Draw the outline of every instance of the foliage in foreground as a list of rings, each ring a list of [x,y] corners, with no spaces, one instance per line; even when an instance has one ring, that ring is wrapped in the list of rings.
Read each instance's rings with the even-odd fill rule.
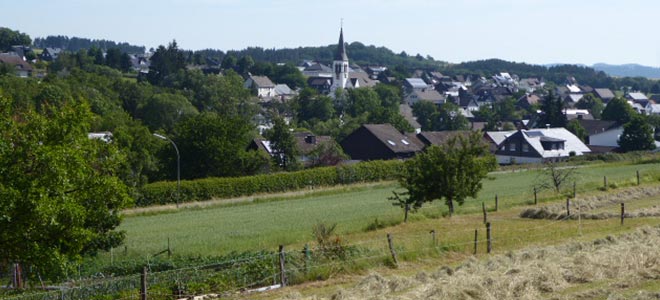
[[[115,230],[121,219],[119,211],[130,203],[126,187],[116,175],[124,159],[114,145],[98,140],[92,140],[87,137],[91,120],[91,113],[87,104],[62,95],[52,88],[35,105],[22,108],[11,107],[11,101],[0,96],[0,246],[0,263],[20,263],[25,268],[36,268],[42,278],[57,278],[65,273],[69,261],[79,259],[82,254],[94,254],[100,250],[107,250],[120,244],[125,235]]]

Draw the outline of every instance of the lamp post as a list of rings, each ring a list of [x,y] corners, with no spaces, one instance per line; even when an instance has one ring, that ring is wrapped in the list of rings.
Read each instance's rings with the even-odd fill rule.
[[[153,136],[163,140],[168,141],[173,145],[176,152],[177,158],[177,192],[176,205],[177,209],[179,207],[180,193],[180,156],[178,148],[174,142],[174,141],[163,135],[157,133],[153,133]]]

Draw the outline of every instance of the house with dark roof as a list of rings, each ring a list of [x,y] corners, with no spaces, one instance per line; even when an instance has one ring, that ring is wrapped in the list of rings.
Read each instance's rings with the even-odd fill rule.
[[[332,85],[332,78],[330,77],[309,77],[307,80],[308,86],[318,91],[319,93],[324,94],[328,94]]]
[[[606,88],[595,88],[593,92],[594,95],[599,98],[604,102],[602,103],[607,103],[614,98],[615,98],[615,95],[610,89]]]
[[[421,128],[422,126],[418,123],[416,118],[414,117],[411,106],[410,106],[406,104],[400,104],[399,107],[399,114],[403,116],[404,118],[415,131],[417,133],[421,132]]]
[[[57,48],[45,48],[41,54],[40,56],[41,60],[52,62],[51,61],[57,60],[58,57],[62,50],[63,49]]]
[[[275,84],[266,76],[259,76],[249,75],[248,79],[244,83],[244,87],[251,90],[258,98],[263,99],[270,99],[275,96],[276,96],[275,91]]]
[[[364,124],[346,137],[340,143],[345,153],[355,160],[376,160],[403,159],[412,157],[417,153],[422,151],[422,146],[410,137],[400,132],[390,124]]]
[[[592,152],[579,138],[564,128],[548,128],[544,129],[521,130],[504,132],[487,132],[488,136],[493,143],[497,143],[497,147],[494,153],[499,164],[531,163],[540,163],[550,161],[559,161],[567,159],[570,156],[579,156]]]
[[[32,75],[33,68],[29,63],[25,61],[19,56],[15,54],[11,53],[0,53],[0,63],[5,64],[13,68],[16,76],[26,78]]]

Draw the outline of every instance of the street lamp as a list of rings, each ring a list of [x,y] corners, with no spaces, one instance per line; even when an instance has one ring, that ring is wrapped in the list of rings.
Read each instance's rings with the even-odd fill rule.
[[[176,205],[177,209],[179,207],[180,191],[180,156],[178,148],[174,142],[174,141],[163,135],[157,133],[153,133],[153,137],[154,136],[160,139],[171,142],[172,146],[173,145],[176,152],[177,158],[177,192]]]

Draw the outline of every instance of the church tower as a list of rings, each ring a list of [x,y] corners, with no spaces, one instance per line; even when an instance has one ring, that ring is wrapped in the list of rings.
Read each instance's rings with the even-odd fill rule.
[[[331,93],[338,89],[345,89],[349,78],[349,66],[348,57],[346,53],[345,45],[343,35],[343,26],[340,30],[339,42],[337,49],[335,53],[333,64],[333,77],[331,89]]]

